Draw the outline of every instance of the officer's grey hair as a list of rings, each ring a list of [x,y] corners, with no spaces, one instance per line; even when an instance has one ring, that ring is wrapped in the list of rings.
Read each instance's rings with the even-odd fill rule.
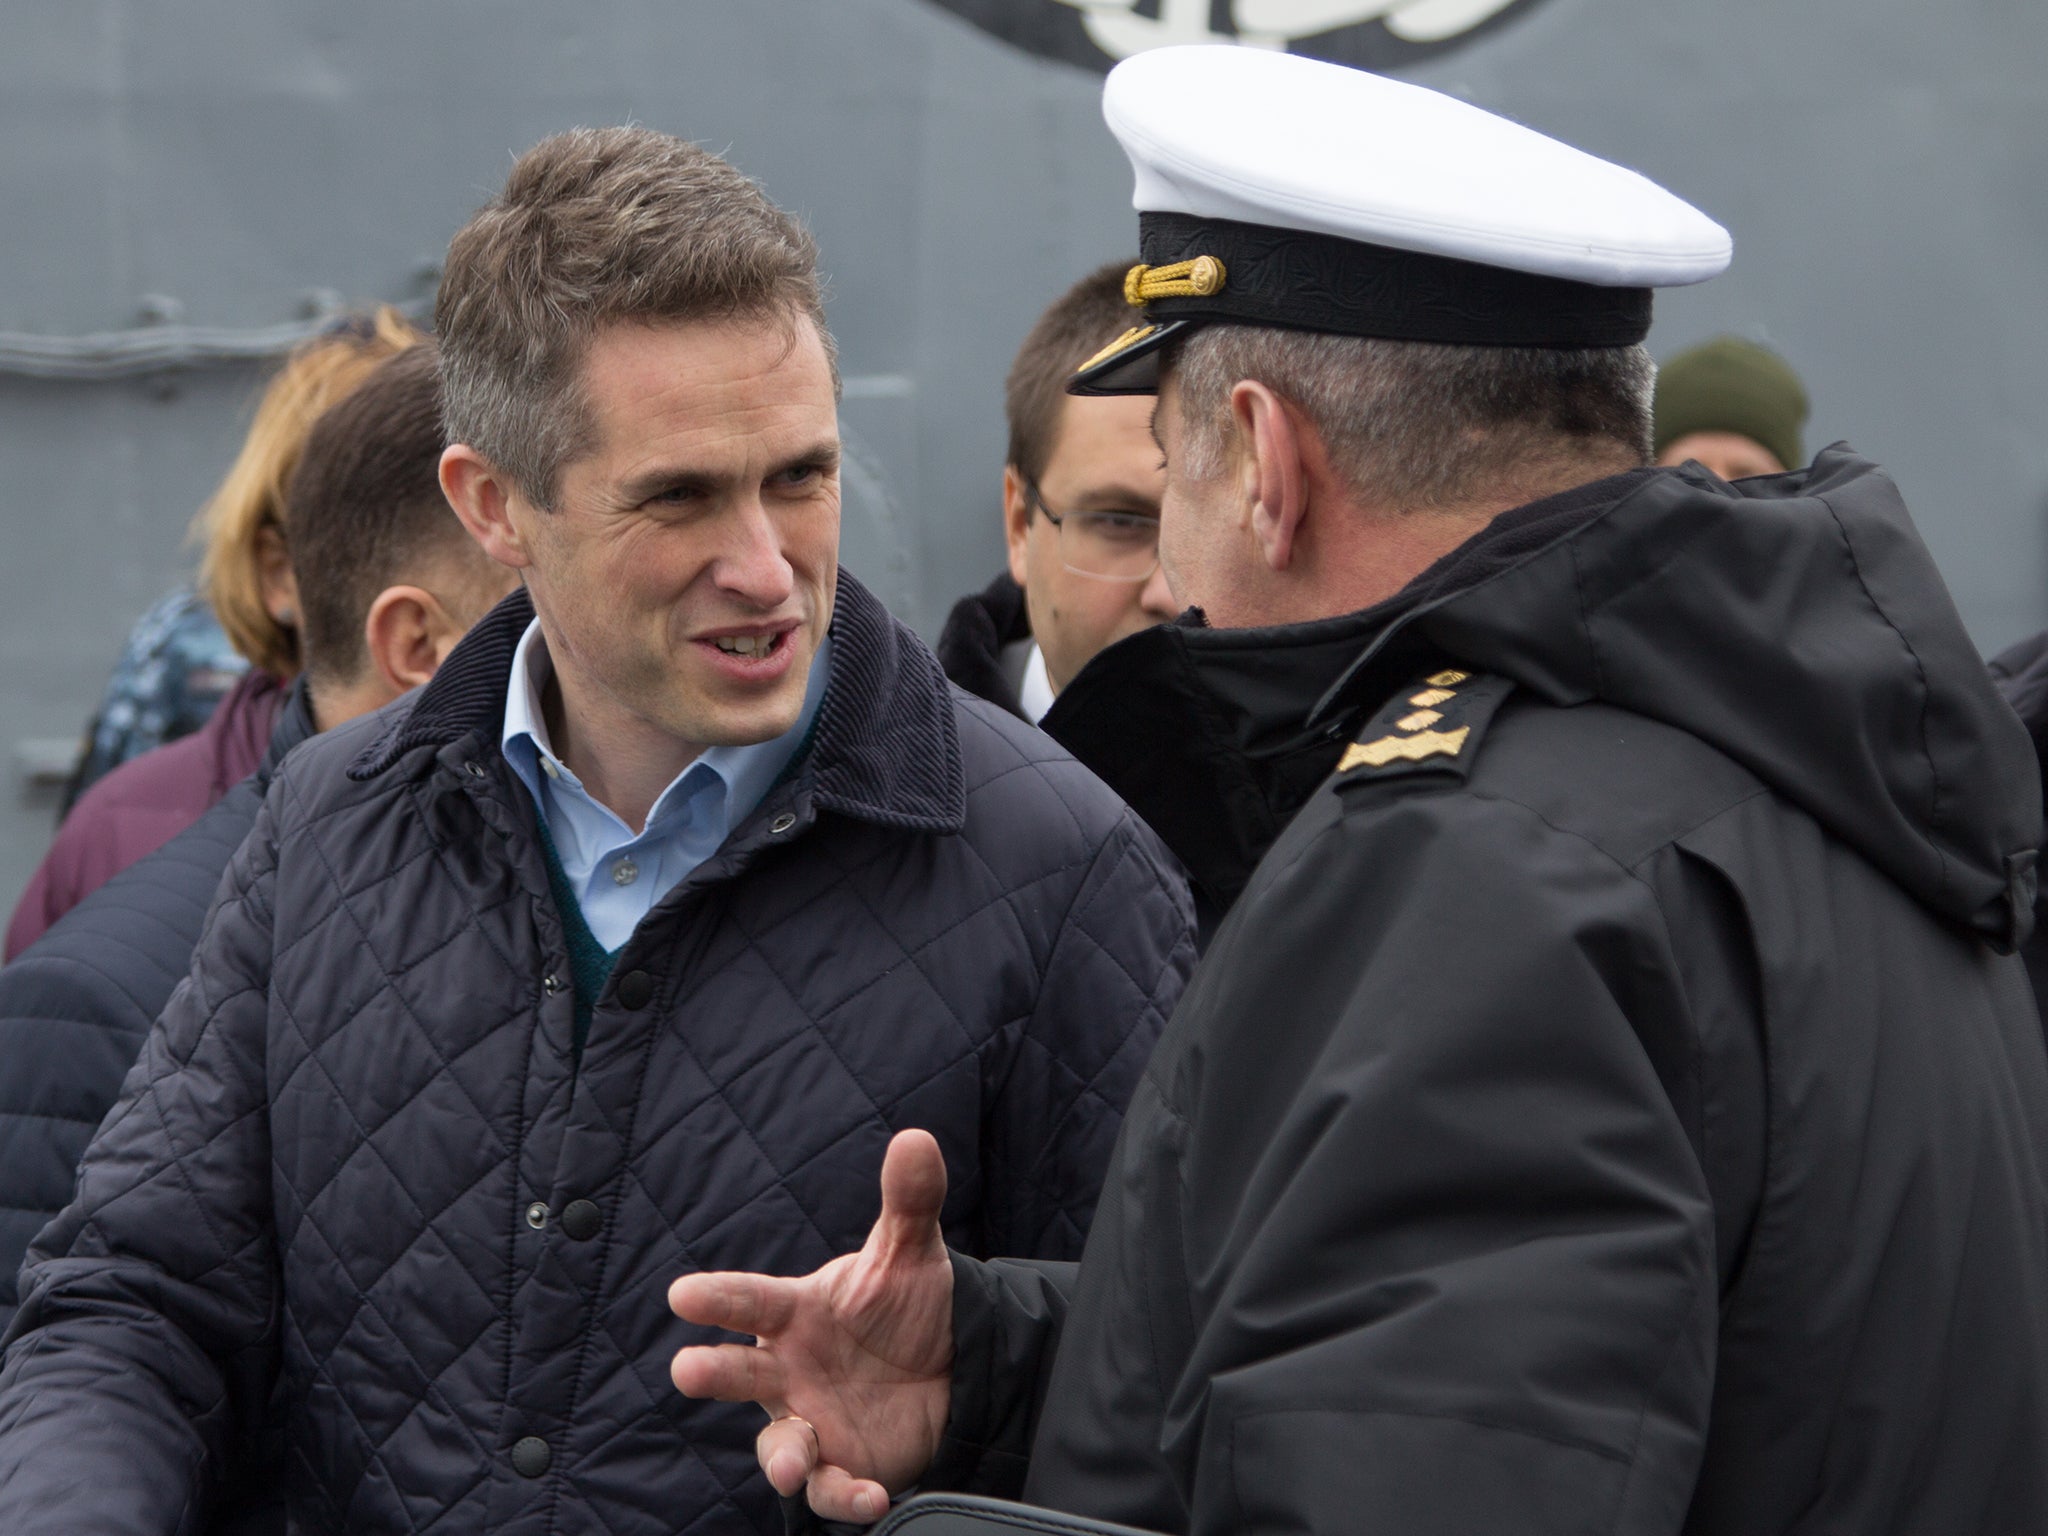
[[[1502,348],[1396,341],[1224,324],[1204,327],[1187,340],[1170,363],[1184,422],[1182,462],[1174,468],[1193,479],[1207,479],[1221,468],[1230,389],[1240,380],[1257,380],[1299,407],[1323,438],[1336,470],[1353,492],[1403,509],[1457,507],[1517,479],[1517,471],[1589,451],[1639,464],[1650,462],[1655,365],[1643,347],[1590,349]]]
[[[451,441],[467,444],[507,475],[538,507],[552,507],[560,468],[594,446],[594,425],[582,384],[582,359],[591,336],[603,325],[764,317],[788,326],[792,343],[805,320],[814,325],[832,359],[813,241],[807,232],[731,164],[702,148],[645,128],[574,129],[543,140],[515,162],[503,192],[475,214],[452,241],[435,309],[443,362],[443,412]]]

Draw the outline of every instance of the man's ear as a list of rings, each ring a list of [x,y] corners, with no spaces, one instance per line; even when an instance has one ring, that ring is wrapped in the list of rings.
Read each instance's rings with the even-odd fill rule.
[[[516,492],[509,478],[467,444],[452,444],[444,450],[439,466],[439,478],[445,497],[467,531],[491,558],[513,569],[523,569],[532,563],[531,553],[511,515],[510,504]]]
[[[1005,466],[1003,476],[1004,525],[1009,572],[1020,587],[1026,585],[1026,550],[1032,511],[1022,474],[1013,463]]]
[[[299,599],[295,576],[282,528],[267,523],[256,530],[254,545],[261,598],[264,607],[274,622],[285,628],[296,629],[299,622]]]
[[[1308,440],[1313,435],[1289,405],[1262,382],[1243,379],[1233,386],[1229,404],[1241,451],[1240,464],[1251,530],[1267,566],[1275,572],[1286,572],[1295,557],[1310,503],[1311,469],[1306,457],[1321,446]]]
[[[421,587],[402,584],[383,589],[374,599],[365,620],[365,642],[371,667],[391,699],[429,681],[466,630],[433,594]]]

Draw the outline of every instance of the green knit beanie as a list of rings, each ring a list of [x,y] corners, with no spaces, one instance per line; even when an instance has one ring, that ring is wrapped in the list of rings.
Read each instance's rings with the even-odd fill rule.
[[[1660,368],[1655,391],[1654,452],[1659,456],[1670,443],[1696,432],[1725,431],[1749,437],[1771,451],[1789,469],[1806,465],[1801,433],[1809,412],[1809,401],[1801,381],[1783,359],[1765,347],[1725,335],[1678,354]]]

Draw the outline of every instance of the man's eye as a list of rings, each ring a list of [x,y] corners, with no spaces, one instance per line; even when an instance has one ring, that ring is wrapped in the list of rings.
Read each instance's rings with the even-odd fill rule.
[[[1158,519],[1137,514],[1105,513],[1081,514],[1093,535],[1112,542],[1142,544],[1156,540],[1158,531]]]
[[[790,487],[802,486],[820,478],[823,472],[821,466],[814,464],[793,466],[782,471],[777,477],[778,483]]]

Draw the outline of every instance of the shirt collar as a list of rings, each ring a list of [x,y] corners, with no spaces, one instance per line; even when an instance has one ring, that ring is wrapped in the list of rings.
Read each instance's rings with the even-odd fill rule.
[[[1031,646],[1019,688],[1019,704],[1026,718],[1037,725],[1051,708],[1055,697],[1050,681],[1042,649],[1034,642]]]
[[[829,683],[832,643],[829,635],[822,640],[809,672],[802,711],[790,730],[768,741],[740,746],[712,746],[699,755],[660,793],[647,819],[650,829],[689,797],[685,781],[713,775],[723,791],[728,829],[747,817],[778,779],[809,735]],[[508,683],[501,741],[502,753],[538,806],[546,806],[542,776],[589,798],[580,780],[552,749],[541,701],[554,666],[537,616],[527,627],[515,649]]]

